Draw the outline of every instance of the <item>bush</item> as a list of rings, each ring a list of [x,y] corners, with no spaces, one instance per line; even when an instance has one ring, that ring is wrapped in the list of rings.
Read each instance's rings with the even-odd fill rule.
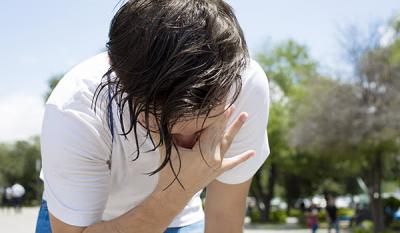
[[[384,200],[385,222],[385,225],[390,226],[392,225],[394,220],[393,218],[394,214],[400,207],[400,200],[397,199],[393,197],[390,197]]]
[[[274,210],[276,211],[271,211],[269,215],[270,222],[275,223],[286,223],[287,216],[286,211],[282,210]]]
[[[389,227],[394,230],[400,230],[400,220],[395,220],[397,221],[393,221],[390,225]]]
[[[362,228],[362,227],[358,227],[356,228],[352,228],[354,229],[350,232],[355,233],[374,233],[373,230],[368,230]],[[396,233],[390,230],[386,230],[382,233]]]
[[[400,200],[394,197],[390,197],[384,200],[384,206],[396,210],[400,207]]]
[[[356,227],[354,228],[353,228],[351,232],[354,233],[373,233],[373,232],[372,230],[368,230],[361,227]]]
[[[251,220],[252,223],[259,223],[261,220],[261,215],[260,211],[256,208],[252,208],[249,212],[249,216]]]
[[[366,220],[361,223],[361,226],[352,228],[352,233],[373,233],[373,222],[369,220]]]
[[[342,218],[349,219],[354,216],[355,212],[354,209],[348,208],[339,208],[338,211],[338,215],[339,219],[344,219]]]
[[[325,210],[320,210],[318,213],[318,221],[319,223],[326,222],[327,220],[327,216],[325,215],[327,215]]]
[[[373,222],[369,220],[364,220],[366,221],[363,221],[360,227],[356,227],[352,228],[352,233],[374,233],[373,226]],[[390,230],[386,230],[382,233],[395,233],[395,232]]]
[[[288,216],[291,217],[295,217],[299,218],[304,214],[300,211],[302,210],[296,209],[290,209]]]

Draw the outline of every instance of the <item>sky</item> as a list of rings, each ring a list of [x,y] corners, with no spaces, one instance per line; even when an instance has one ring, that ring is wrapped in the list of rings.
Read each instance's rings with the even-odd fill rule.
[[[75,65],[103,50],[106,43],[110,20],[118,8],[118,0],[87,0],[73,1],[61,0],[55,1],[45,0],[31,1],[23,0],[19,1],[5,0],[1,3],[2,13],[0,17],[0,49],[2,56],[0,56],[1,79],[0,92],[0,142],[10,142],[21,139],[27,139],[32,136],[39,134],[44,111],[43,97],[48,88],[47,82],[52,76],[65,73]],[[307,46],[312,56],[324,67],[328,69],[335,68],[343,60],[339,42],[340,30],[351,24],[362,29],[376,22],[385,22],[393,15],[400,11],[400,2],[396,0],[307,0],[302,1],[286,0],[275,1],[265,0],[228,0],[234,9],[243,30],[252,55],[266,50],[264,48],[288,39],[292,39]]]

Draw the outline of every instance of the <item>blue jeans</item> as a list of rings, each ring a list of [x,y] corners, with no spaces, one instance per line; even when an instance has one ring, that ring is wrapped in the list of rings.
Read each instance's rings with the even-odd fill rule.
[[[316,233],[318,229],[318,224],[313,224],[311,227],[311,229],[312,233]]]
[[[328,227],[328,233],[330,233],[332,228],[334,228],[336,233],[340,233],[339,221],[337,218],[335,221],[331,222],[329,222]]]
[[[47,203],[44,199],[41,204],[37,221],[36,229],[35,233],[51,233],[51,230],[49,216],[47,205]],[[187,226],[179,227],[168,228],[164,233],[204,233],[204,221],[200,221],[198,222]]]

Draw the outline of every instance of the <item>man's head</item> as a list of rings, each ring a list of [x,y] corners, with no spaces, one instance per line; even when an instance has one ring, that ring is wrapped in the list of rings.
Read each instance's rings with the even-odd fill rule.
[[[182,118],[177,121],[172,127],[170,131],[172,138],[172,142],[177,146],[189,149],[193,148],[200,136],[203,130],[209,127],[214,126],[221,116],[218,116],[225,111],[224,107],[226,107],[223,103],[210,111],[209,117],[201,116],[194,118],[193,117],[187,118]],[[149,129],[155,133],[159,133],[157,121],[152,114],[149,118],[149,125],[146,127],[144,114],[143,113],[139,115],[138,122],[141,126]]]
[[[150,137],[151,122],[155,122],[160,134],[160,141],[155,143],[155,148],[162,144],[165,146],[167,155],[165,160],[156,172],[167,164],[171,150],[174,145],[173,131],[183,120],[203,119],[203,125],[215,110],[233,103],[239,94],[241,87],[241,79],[240,75],[247,63],[248,53],[242,31],[230,6],[221,0],[132,0],[126,2],[118,11],[112,20],[107,45],[111,68],[104,76],[108,78],[98,89],[109,85],[113,86],[113,99],[118,103],[121,119],[123,114],[129,115],[130,125],[126,126],[120,119],[121,125],[125,135],[133,131],[136,135],[136,128],[140,118]],[[128,105],[129,113],[123,111],[126,104]],[[116,78],[111,78],[110,73],[114,73]]]

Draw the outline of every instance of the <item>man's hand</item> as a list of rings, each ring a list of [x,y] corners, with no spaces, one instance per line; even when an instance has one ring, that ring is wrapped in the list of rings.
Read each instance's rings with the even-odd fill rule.
[[[157,187],[156,192],[161,192],[170,185],[175,188],[182,184],[184,189],[180,188],[181,191],[190,196],[201,190],[217,177],[224,172],[235,167],[248,159],[255,154],[255,151],[250,150],[243,153],[232,158],[224,158],[225,153],[229,148],[236,135],[248,117],[247,113],[243,112],[239,115],[232,125],[225,131],[226,125],[229,118],[234,110],[234,106],[229,107],[214,123],[202,131],[199,139],[192,149],[183,148],[178,146],[180,161],[179,160],[178,153],[175,148],[172,149],[171,158],[172,165],[175,171],[180,173],[178,175],[179,182],[175,180],[175,176],[169,164],[160,171],[160,179]],[[160,154],[162,161],[165,155],[165,148],[160,145]],[[158,135],[152,135],[157,138]]]

